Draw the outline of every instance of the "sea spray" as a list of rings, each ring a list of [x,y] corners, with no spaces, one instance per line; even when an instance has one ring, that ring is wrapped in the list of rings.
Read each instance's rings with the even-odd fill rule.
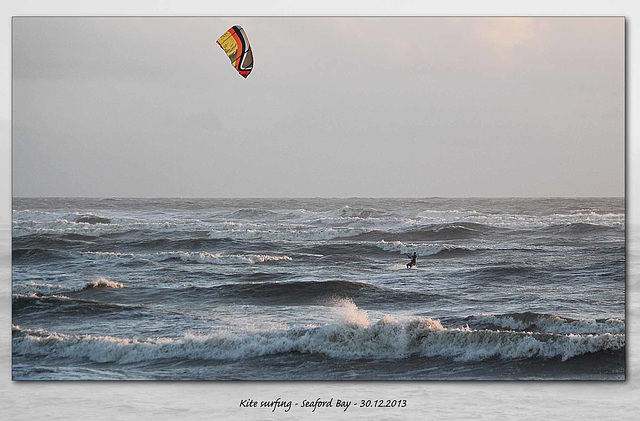
[[[334,299],[334,305],[340,318],[339,319],[342,323],[351,326],[366,328],[370,326],[370,321],[367,312],[359,309],[351,299],[347,298]]]

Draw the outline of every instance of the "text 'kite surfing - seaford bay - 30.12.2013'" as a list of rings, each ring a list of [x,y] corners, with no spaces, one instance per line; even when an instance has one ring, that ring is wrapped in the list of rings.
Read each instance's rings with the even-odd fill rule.
[[[216,41],[227,54],[233,66],[235,67],[239,74],[245,78],[249,75],[253,68],[253,53],[247,37],[242,27],[234,25]]]

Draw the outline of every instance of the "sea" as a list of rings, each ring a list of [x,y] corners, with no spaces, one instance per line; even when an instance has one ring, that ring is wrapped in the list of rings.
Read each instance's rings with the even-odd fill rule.
[[[12,379],[17,380],[601,380],[625,380],[625,198],[338,198],[282,199],[14,198],[12,208]],[[417,265],[407,269],[408,254],[418,253]]]

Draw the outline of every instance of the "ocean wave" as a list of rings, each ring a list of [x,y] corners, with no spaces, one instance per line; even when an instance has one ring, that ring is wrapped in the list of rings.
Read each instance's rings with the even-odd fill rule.
[[[541,231],[547,232],[567,234],[580,234],[594,232],[618,231],[621,228],[619,227],[608,225],[602,225],[593,223],[579,222],[564,224],[554,224],[547,227],[541,229]]]
[[[190,219],[173,219],[169,218],[160,220],[125,218],[111,219],[108,224],[105,217],[103,222],[96,222],[103,217],[80,217],[82,221],[93,221],[91,222],[77,222],[76,218],[71,217],[70,219],[63,218],[43,221],[13,221],[13,237],[34,237],[47,235],[54,236],[59,236],[73,234],[96,237],[119,236],[134,236],[140,234],[176,232],[188,232],[207,231],[217,224]]]
[[[93,244],[98,237],[79,234],[66,233],[61,235],[48,233],[14,236],[12,246],[14,251],[19,250],[24,250],[19,252],[19,257],[27,257],[20,254],[28,254],[28,250],[44,250],[59,252],[59,251],[71,249],[75,247],[81,247],[89,244]]]
[[[591,217],[595,216],[596,217],[604,217],[621,218],[625,218],[625,213],[617,213],[606,211],[595,211],[588,209],[577,209],[569,212],[569,214],[556,213],[551,215],[553,217],[586,216]]]
[[[364,282],[339,280],[319,281],[285,280],[293,278],[291,273],[258,273],[249,275],[244,282],[238,283],[236,277],[232,283],[209,286],[190,286],[178,288],[148,287],[135,286],[126,288],[123,284],[105,280],[87,283],[80,287],[71,287],[49,288],[38,285],[14,288],[14,293],[30,294],[36,296],[45,296],[49,294],[64,294],[72,298],[80,298],[93,299],[107,295],[130,303],[145,302],[151,299],[161,302],[167,301],[189,303],[198,301],[245,303],[265,305],[283,305],[296,306],[307,305],[334,306],[335,300],[345,299],[353,297],[361,304],[369,305],[374,304],[382,305],[392,302],[414,303],[435,301],[443,298],[440,294],[426,292],[406,291],[401,289],[378,286]]]
[[[124,288],[124,284],[115,282],[102,278],[98,279],[98,280],[86,282],[78,286],[74,286],[63,284],[57,284],[30,282],[22,284],[13,284],[13,293],[18,295],[31,296],[39,296],[37,297],[72,293],[95,289],[120,289]]]
[[[12,284],[12,292],[16,294],[25,295],[37,294],[40,295],[50,295],[73,291],[75,290],[65,285],[45,283],[30,282],[23,284]]]
[[[624,334],[626,328],[624,320],[619,319],[585,320],[578,320],[547,314],[541,314],[529,312],[523,313],[515,313],[500,315],[487,315],[481,314],[469,317],[469,320],[478,325],[487,327],[546,333],[567,334]]]
[[[99,216],[89,213],[84,214],[76,214],[74,222],[78,223],[97,224],[111,224],[111,219],[104,217]]]
[[[49,303],[54,304],[72,300],[68,297],[63,295],[42,295],[38,293],[30,293],[28,294],[12,294],[12,310],[15,312],[34,305],[45,304]]]
[[[299,253],[307,253],[319,257],[334,255],[335,256],[351,256],[350,260],[355,260],[367,256],[375,255],[384,256],[386,251],[369,242],[326,242],[305,248],[299,249]]]
[[[329,281],[309,281],[263,282],[257,283],[227,284],[210,287],[190,287],[182,292],[198,296],[207,295],[214,299],[258,302],[264,305],[318,305],[333,306],[335,300],[356,297],[359,303],[364,304],[395,302],[427,302],[442,298],[437,294],[416,292],[378,286],[364,282],[337,280]]]
[[[625,219],[624,213],[596,212],[579,212],[567,214],[556,213],[554,214],[540,215],[524,213],[497,213],[468,210],[425,210],[417,214],[418,220],[422,223],[440,224],[465,223],[476,223],[497,228],[523,230],[534,230],[543,229],[554,226],[563,226],[574,223],[582,223],[605,226],[618,229],[624,227]]]
[[[39,248],[14,248],[12,251],[12,261],[15,263],[19,263],[24,261],[28,261],[38,263],[42,263],[60,259],[70,258],[69,254],[63,251],[53,249]]]
[[[219,246],[222,241],[227,246],[231,241],[219,239],[209,238],[208,231],[192,231],[187,233],[165,232],[151,232],[143,230],[132,230],[117,232],[104,232],[100,235],[90,235],[74,233],[33,233],[29,235],[21,235],[13,238],[14,258],[29,258],[37,256],[42,249],[51,252],[62,253],[89,245],[95,245],[106,239],[111,244],[115,239],[120,247],[148,250],[186,250],[203,249]]]
[[[416,243],[397,241],[388,241],[382,240],[374,244],[377,247],[386,251],[404,254],[416,252],[420,256],[429,256],[450,257],[469,255],[476,253],[486,252],[507,251],[545,252],[547,253],[552,252],[556,253],[574,250],[572,246],[529,246],[518,244],[508,244],[504,243],[493,245],[487,245],[482,247],[474,246],[463,246],[445,243]]]
[[[96,238],[109,235],[120,235],[125,234],[129,235],[142,232],[152,232],[151,229],[162,229],[148,224],[139,224],[138,228],[136,226],[112,223],[110,224],[95,224],[79,223],[63,220],[55,223],[51,223],[46,226],[13,226],[13,238],[28,237],[59,236],[61,237],[66,236],[68,238],[72,235],[79,235],[92,238]]]
[[[125,288],[123,284],[106,283],[101,286],[94,286],[91,282],[80,288],[62,288],[50,291],[50,293],[67,295],[72,298],[105,299],[106,296],[131,303],[146,302],[151,299],[160,302],[185,303],[200,302],[204,299],[208,302],[223,302],[255,304],[270,306],[275,305],[301,306],[305,305],[334,306],[336,300],[354,297],[360,305],[384,305],[391,302],[401,302],[408,303],[429,302],[442,299],[442,295],[434,293],[410,291],[379,286],[364,282],[338,280],[324,281],[289,280],[296,275],[287,273],[256,273],[243,278],[245,282],[237,282],[237,274],[232,283],[209,286],[193,286],[165,288],[161,287],[144,287],[136,286]],[[30,289],[26,288],[13,291],[43,296],[47,291],[43,289]]]
[[[258,283],[265,282],[274,282],[279,281],[285,279],[289,279],[297,277],[299,275],[295,273],[283,272],[254,272],[249,274],[243,275],[240,279],[236,273],[226,275],[229,279],[235,282],[247,282],[251,283],[258,282]]]
[[[177,258],[184,262],[208,263],[217,264],[252,264],[269,262],[288,261],[292,261],[291,257],[284,255],[245,254],[235,254],[231,255],[221,254],[213,254],[205,252],[196,253],[192,252],[169,252],[157,254],[162,258],[172,259]]]
[[[293,210],[288,210],[280,215],[292,221],[307,222],[336,222],[340,221],[347,222],[359,222],[359,220],[375,219],[393,216],[393,213],[386,210],[382,210],[371,207],[365,207],[345,205],[341,207],[332,209],[313,210],[309,210],[301,208]]]
[[[529,266],[525,264],[507,263],[509,264],[492,264],[477,268],[478,269],[471,269],[467,270],[467,273],[479,278],[488,279],[499,279],[510,276],[523,276],[532,274],[545,269],[543,268],[538,268],[534,266]]]
[[[122,260],[126,262],[137,260],[146,261],[163,262],[175,260],[187,263],[214,264],[221,265],[253,264],[269,262],[288,261],[292,261],[291,257],[284,255],[246,254],[226,254],[202,252],[198,252],[176,251],[177,252],[161,252],[150,254],[118,253],[119,252],[82,252],[87,257],[97,260]]]
[[[185,238],[178,238],[174,235],[164,236],[153,238],[137,238],[130,241],[119,241],[129,247],[133,247],[137,249],[150,250],[161,250],[204,249],[218,246],[222,243],[227,246],[230,242],[220,239],[210,238],[207,231],[189,233]]]
[[[58,318],[62,313],[69,314],[75,314],[88,315],[141,308],[141,306],[100,302],[76,296],[84,292],[100,290],[115,290],[124,288],[123,284],[102,278],[95,281],[90,281],[79,287],[74,287],[63,285],[30,283],[19,285],[14,285],[12,297],[12,311],[17,312],[27,308],[30,314],[35,310],[52,311]]]
[[[454,256],[472,254],[475,250],[470,248],[448,244],[417,244],[405,243],[398,241],[392,241],[390,242],[382,240],[374,245],[382,250],[406,254],[416,252],[420,256],[433,256],[437,255],[450,257]]]
[[[145,308],[140,305],[121,304],[113,303],[106,303],[88,299],[74,298],[63,295],[12,294],[12,310],[17,313],[23,310],[28,310],[29,315],[32,316],[38,311],[51,311],[48,317],[59,317],[64,314],[67,315],[81,315],[85,316],[97,314],[114,313],[118,315],[120,311],[139,310]]]
[[[91,289],[102,288],[106,288],[117,289],[124,288],[124,285],[120,283],[115,282],[105,279],[99,279],[99,280],[91,282],[86,283],[82,289],[84,290]]]
[[[238,209],[229,216],[242,219],[251,219],[258,218],[256,219],[267,218],[272,218],[282,216],[276,212],[264,209],[250,208],[246,208],[242,209]]]
[[[277,229],[225,229],[219,230],[215,229],[210,231],[209,235],[211,239],[254,240],[285,241],[306,241],[329,240],[348,237],[358,233],[369,231],[368,229],[348,228],[339,229],[333,228],[303,228],[292,226],[283,226]]]
[[[555,358],[565,361],[580,355],[621,350],[625,348],[625,334],[586,335],[483,330],[474,330],[467,327],[444,328],[438,320],[419,318],[399,320],[387,315],[376,323],[370,322],[367,314],[357,309],[355,305],[343,302],[341,306],[342,318],[339,322],[319,327],[236,333],[225,332],[205,335],[187,334],[180,338],[157,337],[153,338],[122,338],[110,336],[74,335],[12,326],[14,355],[31,355],[47,357],[87,359],[94,362],[123,364],[152,362],[158,360],[234,360],[289,353],[319,354],[338,359],[404,359],[414,356],[449,358],[458,361],[478,361],[494,358],[506,359]]]
[[[362,219],[375,218],[385,216],[389,213],[385,211],[373,208],[351,207],[347,205],[338,210],[331,212],[332,215],[343,218],[357,218]]]
[[[492,230],[492,227],[480,224],[468,223],[460,224],[437,224],[425,227],[420,227],[402,231],[368,230],[370,231],[348,237],[355,240],[382,241],[417,241],[440,240],[465,239],[481,236],[488,230]]]

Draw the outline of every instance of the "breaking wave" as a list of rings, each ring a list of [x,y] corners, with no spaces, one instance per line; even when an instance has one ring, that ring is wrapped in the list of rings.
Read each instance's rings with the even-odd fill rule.
[[[87,282],[78,287],[61,284],[40,283],[30,282],[23,284],[17,284],[13,285],[13,291],[14,295],[31,296],[41,296],[65,294],[70,293],[95,289],[120,289],[125,288],[123,284],[100,278],[99,280]]]
[[[576,334],[580,335],[589,334],[593,334],[597,335],[609,333],[614,334],[624,334],[626,328],[624,320],[618,319],[578,320],[547,314],[541,314],[529,312],[498,315],[488,315],[480,314],[469,318],[470,321],[480,326],[525,331],[532,331],[544,333],[569,334]]]
[[[292,261],[291,257],[283,255],[279,256],[259,254],[250,254],[242,255],[238,254],[234,255],[214,254],[203,252],[198,253],[192,252],[168,252],[166,253],[159,253],[158,255],[162,260],[173,259],[178,259],[184,262],[206,263],[219,264],[252,264],[268,262],[287,261]]]
[[[288,353],[317,354],[338,359],[403,359],[415,356],[449,358],[458,361],[479,361],[491,358],[510,359],[559,359],[563,361],[585,354],[619,351],[625,349],[625,335],[608,333],[592,335],[522,332],[491,330],[475,330],[468,327],[444,328],[438,320],[427,318],[413,318],[400,321],[388,315],[373,324],[367,315],[347,300],[338,304],[342,319],[336,323],[318,327],[239,333],[224,332],[206,335],[187,334],[179,338],[158,337],[140,339],[90,335],[74,335],[47,331],[43,329],[25,329],[13,325],[13,354],[86,359],[101,363],[147,363],[159,360],[233,360]]]
[[[295,229],[295,227],[285,227],[278,229],[234,229],[210,230],[209,237],[213,239],[252,240],[290,241],[329,240],[339,238],[347,238],[356,234],[368,231],[367,229],[349,228],[338,229],[336,228],[329,228]]]
[[[88,257],[98,260],[122,260],[126,261],[141,260],[160,262],[176,260],[188,263],[213,264],[223,265],[244,264],[254,264],[267,262],[288,261],[292,261],[291,257],[283,255],[247,254],[226,254],[202,252],[195,252],[177,251],[175,252],[162,252],[151,254],[118,253],[114,252],[83,252]]]
[[[92,282],[87,283],[82,289],[85,290],[99,288],[111,288],[115,289],[124,288],[124,284],[118,283],[104,279],[99,279],[99,280]]]

